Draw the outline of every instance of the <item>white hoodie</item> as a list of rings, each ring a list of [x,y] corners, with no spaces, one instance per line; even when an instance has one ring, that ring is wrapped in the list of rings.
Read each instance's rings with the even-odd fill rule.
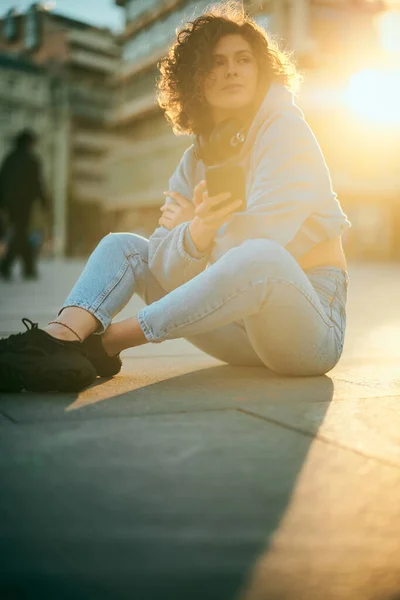
[[[158,227],[149,239],[149,268],[166,292],[174,289],[192,278],[216,261],[231,248],[239,245],[247,239],[266,238],[274,240],[283,246],[297,259],[321,242],[338,236],[351,225],[342,210],[332,187],[329,172],[319,145],[299,107],[295,105],[292,92],[282,85],[273,83],[266,94],[262,103],[252,122],[240,153],[223,164],[239,164],[244,168],[246,179],[246,211],[234,214],[228,222],[218,230],[212,246],[207,252],[199,253],[195,247],[188,229],[190,222],[180,224],[171,231],[163,227]],[[188,199],[193,199],[194,188],[205,176],[206,167],[202,161],[196,159],[193,145],[185,151],[176,170],[169,181],[169,189],[179,192]],[[174,202],[173,198],[167,197],[167,202]]]

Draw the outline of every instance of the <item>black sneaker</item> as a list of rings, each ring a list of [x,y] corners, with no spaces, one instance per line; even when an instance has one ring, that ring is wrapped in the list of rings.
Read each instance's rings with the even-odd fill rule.
[[[28,330],[23,333],[12,335],[5,339],[0,340],[0,392],[19,392],[23,390],[42,392],[54,391],[63,392],[78,392],[95,381],[97,374],[91,362],[84,355],[81,342],[59,340],[51,336],[28,319],[21,319]]]
[[[96,371],[98,376],[103,378],[112,377],[121,371],[122,363],[119,354],[111,357],[105,352],[102,342],[102,335],[94,334],[91,335],[83,342],[82,347],[85,355],[93,365]]]

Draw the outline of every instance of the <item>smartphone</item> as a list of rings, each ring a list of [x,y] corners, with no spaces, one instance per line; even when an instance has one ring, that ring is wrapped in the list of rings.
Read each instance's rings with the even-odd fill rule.
[[[227,201],[218,206],[218,209],[238,199],[242,200],[244,204],[243,210],[246,204],[246,187],[245,176],[243,168],[239,166],[220,167],[217,166],[213,167],[208,167],[206,171],[206,176],[208,196],[215,196],[222,193],[230,192],[231,196]]]

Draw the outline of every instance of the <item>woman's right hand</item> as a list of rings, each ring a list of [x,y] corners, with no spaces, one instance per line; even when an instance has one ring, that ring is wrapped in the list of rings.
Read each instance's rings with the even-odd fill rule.
[[[227,203],[231,195],[231,192],[223,193],[210,197],[207,193],[207,183],[203,180],[194,188],[195,220],[199,221],[199,225],[206,230],[215,232],[219,230],[221,226],[228,222],[234,213],[239,212],[240,208],[244,208],[244,202],[241,200],[232,201]]]

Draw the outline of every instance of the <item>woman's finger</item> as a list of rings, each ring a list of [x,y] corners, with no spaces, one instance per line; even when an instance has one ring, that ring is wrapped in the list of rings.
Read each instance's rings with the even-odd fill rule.
[[[218,208],[218,204],[225,201],[226,202],[231,197],[231,193],[230,192],[221,194],[212,198],[206,198],[195,210],[195,214],[198,216],[205,216],[210,210],[214,212]],[[218,201],[216,202],[216,198]]]
[[[227,200],[232,196],[231,192],[225,192],[212,197],[208,197],[208,204],[212,209],[218,208],[218,205]]]
[[[177,192],[171,191],[167,191],[162,193],[166,196],[169,196],[178,202],[179,205],[183,207],[187,206],[188,204],[192,205],[192,202],[179,193]]]
[[[194,191],[194,202],[195,206],[199,206],[203,200],[206,193],[206,188],[207,184],[205,180],[202,180],[195,186]]]
[[[164,213],[169,212],[177,214],[181,212],[181,207],[173,204],[166,204],[168,205],[163,205],[160,209],[160,211]]]
[[[239,211],[243,204],[241,200],[237,200],[230,205],[226,207],[221,208],[218,210],[213,210],[212,213],[204,217],[203,220],[206,224],[210,223],[221,218],[223,218],[229,215]]]
[[[162,219],[166,221],[170,221],[174,220],[174,215],[166,213],[162,214],[164,215],[161,215],[160,219]]]
[[[165,227],[166,230],[167,228],[170,232],[174,228],[172,224],[173,223],[160,223],[158,224],[162,227]]]
[[[163,215],[162,215],[159,220],[158,222],[163,221],[165,223],[172,223],[173,219],[170,217]]]

